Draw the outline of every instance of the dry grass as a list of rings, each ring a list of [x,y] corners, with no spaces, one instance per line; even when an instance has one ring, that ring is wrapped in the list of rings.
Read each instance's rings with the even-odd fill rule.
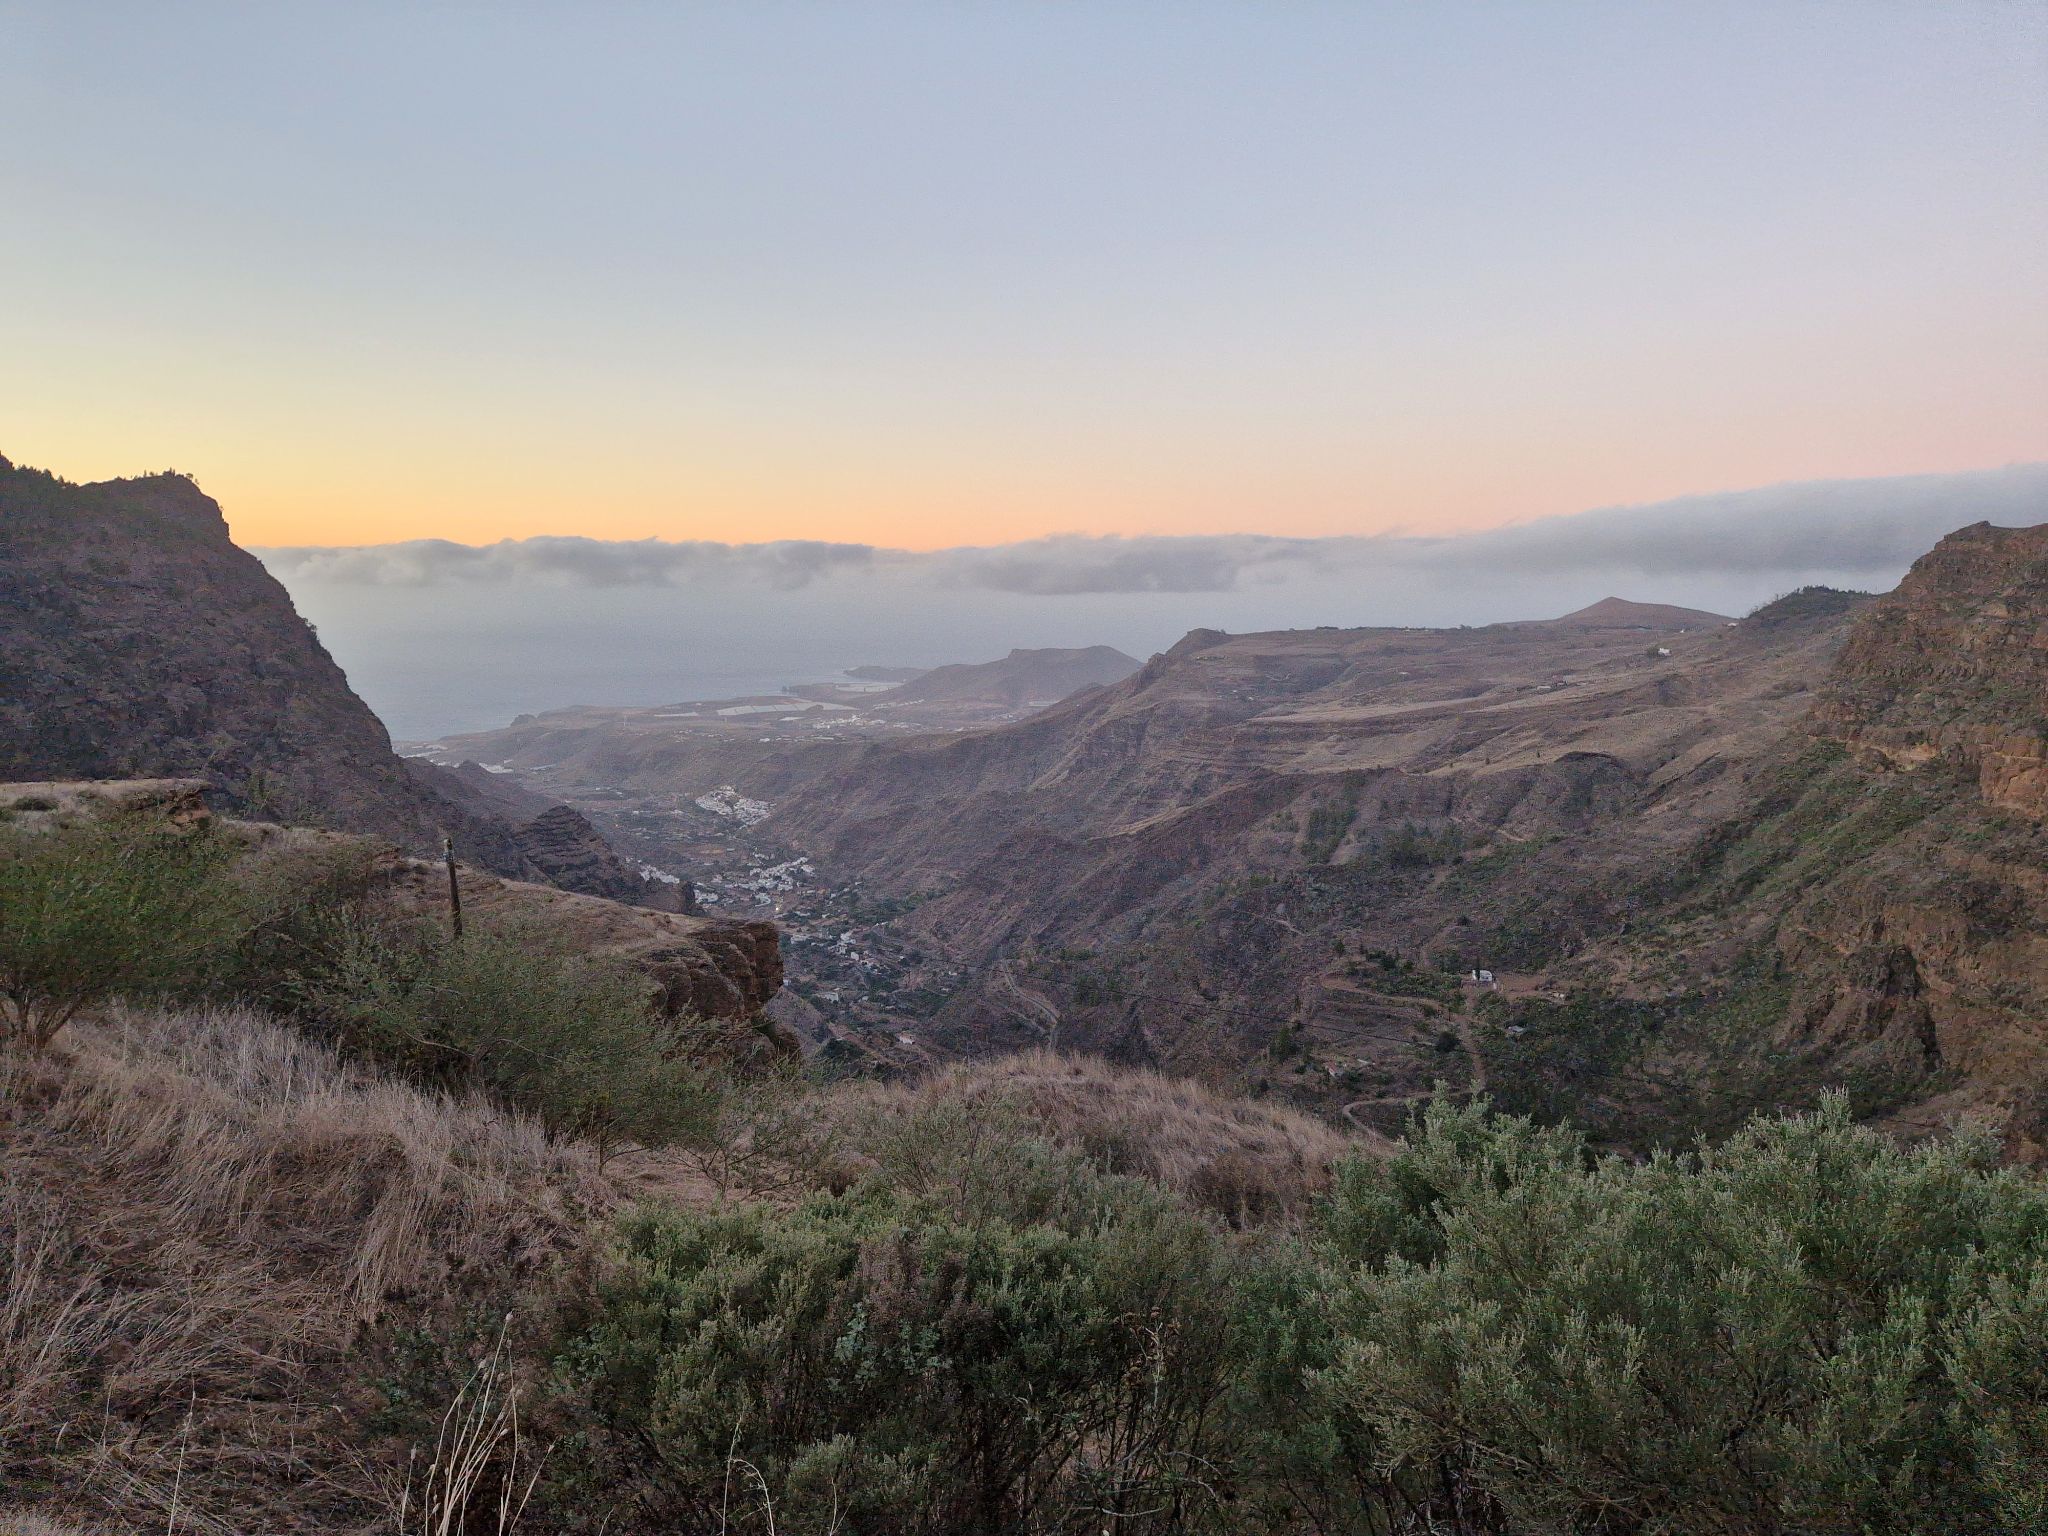
[[[59,1521],[31,1511],[0,1511],[0,1536],[98,1536],[82,1527]]]
[[[249,1012],[121,1012],[80,1023],[55,1052],[0,1052],[0,1487],[23,1510],[0,1518],[0,1536],[100,1536],[445,1530],[509,1525],[508,1475],[545,1448],[521,1446],[509,1405],[522,1384],[505,1371],[551,1328],[555,1301],[588,1278],[611,1213],[634,1196],[694,1202],[715,1197],[686,1158],[623,1156],[606,1177],[591,1150],[481,1099],[429,1093],[349,1066],[286,1026]],[[849,1087],[813,1101],[822,1126],[858,1148],[861,1128],[905,1126],[939,1105],[986,1106],[1120,1171],[1154,1178],[1242,1222],[1291,1219],[1322,1187],[1347,1138],[1311,1118],[1143,1072],[1043,1053],[948,1069],[916,1085]],[[392,1382],[407,1382],[406,1422],[393,1418]]]
[[[943,1103],[985,1103],[1018,1111],[1050,1141],[1086,1153],[1111,1171],[1150,1178],[1242,1224],[1297,1218],[1329,1184],[1331,1165],[1360,1143],[1324,1121],[1282,1107],[1230,1097],[1198,1083],[1103,1061],[1039,1050],[989,1061],[956,1064],[911,1083],[850,1086],[828,1099],[826,1112],[858,1147],[863,1120],[908,1118]]]
[[[396,1520],[397,1536],[460,1536],[480,1524],[494,1536],[509,1536],[519,1525],[541,1475],[545,1452],[536,1455],[522,1431],[518,1385],[503,1329],[495,1345],[464,1382],[442,1415],[431,1457],[421,1466],[416,1457],[401,1495]]]
[[[0,1250],[10,1261],[0,1284],[0,1481],[18,1489],[43,1485],[78,1507],[159,1532],[377,1529],[403,1471],[377,1463],[375,1437],[362,1429],[365,1363],[381,1320],[430,1317],[471,1300],[497,1305],[573,1271],[593,1221],[619,1202],[586,1148],[550,1141],[536,1124],[476,1099],[430,1094],[353,1070],[291,1030],[254,1014],[124,1014],[80,1027],[62,1054],[0,1056]]]

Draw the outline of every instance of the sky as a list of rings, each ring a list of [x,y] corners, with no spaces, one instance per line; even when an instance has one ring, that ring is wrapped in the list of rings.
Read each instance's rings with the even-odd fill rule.
[[[795,540],[927,552],[1086,537],[1426,538],[1752,487],[1949,474],[2048,460],[2048,7],[2035,3],[1558,3],[622,4],[0,2],[0,453],[83,480],[176,466],[220,499],[241,542],[269,550],[566,536],[747,545]],[[1020,630],[1072,629],[1084,593],[1002,592]],[[294,577],[304,603],[400,604],[402,586]],[[1276,587],[1249,578],[1211,594],[1220,609]],[[471,603],[511,588],[453,581]]]

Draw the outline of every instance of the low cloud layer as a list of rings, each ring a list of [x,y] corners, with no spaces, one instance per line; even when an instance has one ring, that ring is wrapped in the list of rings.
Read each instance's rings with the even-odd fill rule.
[[[1354,562],[1362,549],[1382,542],[1362,539],[1288,539],[1251,535],[1134,538],[1063,535],[1000,546],[947,550],[925,557],[931,576],[948,584],[993,591],[1042,596],[1122,593],[1211,593],[1235,590],[1243,579],[1307,568],[1320,561]]]
[[[402,738],[501,724],[516,714],[574,703],[651,703],[769,693],[861,663],[926,666],[999,657],[1015,646],[1112,644],[1137,657],[1165,649],[1194,627],[1242,632],[1318,625],[1448,625],[1555,617],[1608,594],[1737,614],[1806,581],[1883,590],[1947,531],[1977,521],[2026,525],[2048,519],[2048,464],[1979,473],[1814,483],[1584,513],[1458,537],[1291,539],[1254,535],[1188,538],[1054,538],[915,554],[857,545],[791,542],[747,545],[543,538],[476,547],[429,541],[369,548],[284,550],[263,555],[364,695]]]
[[[1055,536],[1005,545],[912,553],[864,545],[800,541],[748,544],[543,537],[472,547],[435,540],[346,549],[296,548],[258,551],[268,566],[286,582],[400,588],[461,584],[541,584],[588,588],[741,585],[791,592],[840,575],[890,572],[924,585],[1035,596],[1221,593],[1310,573],[1359,572],[1443,576],[1479,570],[1539,575],[1602,571],[1621,576],[1763,577],[1824,571],[1892,578],[1947,531],[1977,521],[2024,525],[2048,519],[2048,463],[1979,472],[1803,483],[1598,510],[1460,536],[1291,539],[1264,536],[1126,537]]]
[[[831,573],[872,565],[879,552],[869,545],[798,541],[737,545],[708,541],[606,541],[574,536],[547,536],[472,546],[436,539],[347,548],[301,547],[264,549],[256,552],[279,579],[394,587],[430,587],[452,582],[500,583],[530,581],[591,587],[686,585],[693,582],[748,583],[789,590]]]
[[[1700,572],[1721,577],[1821,570],[1895,575],[1948,532],[1982,520],[2002,525],[2031,525],[2048,519],[2048,464],[2029,464],[1977,472],[1802,483],[1679,499],[1647,506],[1604,509],[1473,535],[1433,554],[1438,560],[1470,545],[1530,573],[1602,568],[1659,576]]]

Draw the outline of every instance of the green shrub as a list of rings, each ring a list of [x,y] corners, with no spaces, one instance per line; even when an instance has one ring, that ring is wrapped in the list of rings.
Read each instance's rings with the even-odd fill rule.
[[[366,899],[375,881],[379,854],[374,845],[349,841],[304,845],[260,843],[239,853],[232,872],[251,918],[215,984],[223,996],[273,1012],[291,1014],[304,1002],[308,980],[326,966],[337,934],[349,923],[363,920]]]
[[[1383,837],[1382,854],[1391,868],[1402,869],[1424,868],[1449,863],[1463,853],[1463,834],[1456,825],[1437,827],[1405,822],[1399,827],[1391,830]]]
[[[1042,1145],[1010,1143],[992,1178],[925,1197],[872,1182],[845,1196],[816,1196],[794,1209],[643,1214],[626,1228],[619,1267],[589,1324],[564,1353],[563,1372],[587,1397],[604,1452],[583,1448],[585,1474],[632,1490],[651,1529],[769,1530],[834,1530],[896,1533],[1205,1529],[1230,1496],[1224,1465],[1235,1452],[1219,1409],[1234,1376],[1232,1294],[1239,1267],[1216,1232],[1152,1186],[1100,1175]]]
[[[118,994],[135,998],[203,993],[229,968],[234,951],[256,919],[247,898],[228,873],[233,851],[204,828],[186,829],[113,817],[75,825],[32,830],[0,826],[0,1027],[39,1048],[83,1010]]]
[[[1968,1438],[1976,1461],[1982,1499],[1994,1515],[1991,1529],[2014,1533],[2048,1533],[2048,1263],[2037,1260],[2025,1275],[1993,1274],[1969,1308],[1958,1317],[1942,1353],[1942,1364],[1956,1399],[1949,1412],[1958,1433]]]
[[[711,1144],[718,1137],[728,1086],[710,1055],[708,1028],[697,1021],[664,1019],[654,1011],[648,979],[621,960],[566,951],[540,931],[473,931],[460,943],[447,942],[426,927],[390,926],[346,913],[332,925],[320,961],[304,977],[301,1006],[346,1048],[426,1081],[480,1084],[559,1129],[586,1136],[597,1144],[601,1160],[623,1145]]]
[[[1326,865],[1331,862],[1357,814],[1355,793],[1346,797],[1316,804],[1309,810],[1302,836],[1301,855],[1304,862],[1311,865]]]
[[[1331,1259],[1345,1272],[1336,1327],[1344,1342],[1331,1380],[1392,1471],[1480,1529],[1525,1532],[1990,1532],[2040,1528],[2038,1487],[2048,1430],[2048,1370],[2039,1339],[2048,1315],[2048,1199],[2037,1180],[1995,1167],[1993,1142],[1978,1134],[1910,1151],[1853,1124],[1838,1097],[1813,1117],[1757,1121],[1721,1148],[1639,1163],[1590,1158],[1577,1134],[1437,1104],[1407,1148],[1384,1167],[1346,1168],[1324,1229]]]

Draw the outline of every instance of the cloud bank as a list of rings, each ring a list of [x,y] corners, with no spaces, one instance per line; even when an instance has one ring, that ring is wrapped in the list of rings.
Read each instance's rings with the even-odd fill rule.
[[[270,569],[286,582],[400,588],[466,584],[541,584],[584,588],[748,586],[788,592],[846,575],[897,574],[923,585],[1034,596],[1222,593],[1311,572],[1449,576],[1479,570],[1545,575],[1597,571],[1648,576],[1752,577],[1816,571],[1893,576],[1946,532],[1975,521],[2025,525],[2048,519],[2048,463],[1974,472],[1802,483],[1597,510],[1452,537],[1379,536],[1305,539],[1253,535],[1146,537],[1061,535],[1004,545],[915,553],[860,544],[789,541],[749,544],[543,537],[474,546],[431,540],[354,548],[283,548],[257,551]]]
[[[1001,656],[1014,646],[1111,644],[1139,657],[1168,647],[1194,627],[1244,632],[1318,625],[1454,625],[1553,617],[1610,594],[1736,614],[1807,581],[1881,590],[1945,533],[1975,521],[2025,525],[2048,519],[2048,464],[1977,473],[1792,485],[1584,513],[1456,537],[1293,539],[1250,534],[1188,538],[1050,537],[1006,545],[911,553],[853,544],[672,542],[543,538],[476,547],[431,541],[363,548],[260,551],[361,692],[402,738],[501,724],[516,714],[574,703],[653,704],[778,691],[787,682],[824,680],[857,663],[929,666]]]
[[[790,590],[841,570],[871,566],[881,552],[867,545],[801,541],[738,545],[707,541],[606,541],[574,536],[546,536],[474,546],[436,539],[357,547],[297,547],[260,549],[255,552],[279,579],[373,586],[428,588],[452,582],[500,583],[530,581],[597,588],[636,586],[687,585],[694,582],[745,583]]]

